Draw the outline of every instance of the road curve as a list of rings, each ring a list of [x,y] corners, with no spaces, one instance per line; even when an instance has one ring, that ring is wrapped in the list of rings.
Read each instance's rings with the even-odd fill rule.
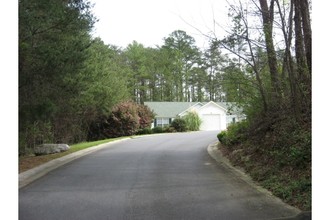
[[[70,220],[137,219],[145,220],[150,219],[185,219],[189,220],[212,219],[228,219],[232,220],[249,219],[270,219],[291,216],[298,213],[296,211],[252,187],[231,172],[225,167],[215,162],[208,154],[206,149],[208,145],[216,140],[216,132],[194,132],[190,133],[178,133],[141,137],[114,144],[111,148],[105,148],[76,160],[61,167],[19,190],[19,220],[66,219]]]

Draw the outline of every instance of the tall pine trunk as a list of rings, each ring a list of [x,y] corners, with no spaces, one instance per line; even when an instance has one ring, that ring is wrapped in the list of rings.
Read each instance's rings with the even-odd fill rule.
[[[309,14],[309,8],[307,0],[293,0],[295,15],[294,14],[295,30],[295,36],[296,34],[295,43],[295,53],[297,64],[297,81],[299,90],[301,110],[300,113],[306,114],[310,114],[311,108],[311,54],[312,56],[311,47],[311,30]]]
[[[261,9],[263,24],[263,30],[265,37],[267,54],[269,70],[270,70],[270,74],[272,90],[271,92],[272,94],[272,99],[273,105],[280,106],[281,102],[281,85],[280,83],[278,69],[277,60],[272,34],[273,36],[273,16],[274,12],[273,10],[274,4],[274,0],[271,1],[271,5],[269,9],[268,5],[267,0],[259,0],[260,5]]]

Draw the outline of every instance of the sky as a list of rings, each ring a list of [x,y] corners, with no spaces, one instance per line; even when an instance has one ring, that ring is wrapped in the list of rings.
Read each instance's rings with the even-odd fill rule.
[[[182,30],[192,37],[196,39],[196,45],[202,48],[207,45],[207,39],[204,35],[214,31],[217,35],[221,35],[222,31],[218,24],[214,26],[213,20],[220,24],[224,22],[227,18],[228,8],[225,0],[134,0],[91,0],[91,3],[94,3],[93,13],[99,20],[95,25],[93,33],[93,37],[99,37],[107,44],[119,46],[124,48],[135,40],[147,47],[154,47],[163,45],[163,39],[176,30]]]

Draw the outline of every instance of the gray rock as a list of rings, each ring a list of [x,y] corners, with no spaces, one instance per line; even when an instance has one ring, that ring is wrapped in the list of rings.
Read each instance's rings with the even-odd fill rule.
[[[70,149],[70,147],[66,144],[43,144],[36,147],[35,147],[34,151],[35,155],[44,155],[58,153],[66,151]]]

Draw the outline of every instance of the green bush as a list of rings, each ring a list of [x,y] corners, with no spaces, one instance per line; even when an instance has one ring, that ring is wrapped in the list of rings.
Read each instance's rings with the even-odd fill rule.
[[[153,132],[154,131],[150,128],[142,128],[144,129],[139,129],[137,133],[139,135],[148,134],[152,134]]]
[[[241,121],[243,122],[239,122],[231,124],[228,126],[226,131],[224,131],[220,132],[217,136],[218,140],[223,144],[228,146],[233,145],[240,143],[245,140],[246,140],[247,136],[247,132],[248,125],[246,121]]]
[[[221,131],[217,136],[218,139],[220,143],[225,144],[226,144],[226,138],[227,132],[225,131]]]
[[[202,122],[202,121],[199,116],[196,112],[188,112],[183,118],[186,122],[186,126],[187,130],[192,131],[198,131]]]
[[[229,125],[227,129],[226,144],[229,145],[234,145],[240,143],[246,139],[247,137],[247,132],[246,134],[247,126],[248,125],[246,121],[242,121],[240,122],[239,122]]]
[[[163,131],[166,133],[172,133],[176,131],[174,127],[168,126],[167,126],[163,128]]]
[[[154,127],[152,130],[153,133],[163,133],[164,132],[162,127]]]
[[[293,127],[294,125],[292,121],[290,124],[282,122],[281,125],[283,126],[277,125],[275,128],[272,138],[274,140],[272,152],[278,152],[276,159],[282,163],[283,166],[288,165],[303,169],[310,166],[311,158],[311,132],[302,128],[297,127]],[[285,133],[285,130],[292,131]]]
[[[187,125],[185,120],[181,118],[176,118],[172,121],[171,126],[172,127],[178,132],[183,132],[187,131]]]

